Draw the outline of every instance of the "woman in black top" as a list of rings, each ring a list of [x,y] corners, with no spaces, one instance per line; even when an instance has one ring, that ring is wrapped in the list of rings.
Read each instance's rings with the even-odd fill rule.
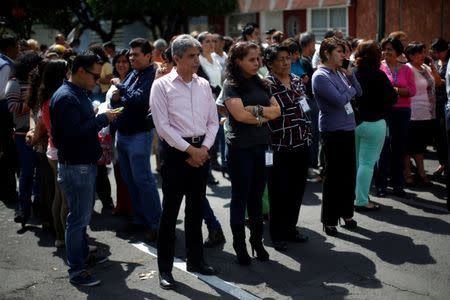
[[[247,265],[252,262],[247,252],[245,242],[245,210],[247,206],[251,234],[250,239],[251,249],[256,251],[258,260],[268,260],[269,256],[262,243],[263,226],[262,211],[262,197],[267,177],[268,166],[272,164],[270,146],[270,133],[266,122],[276,118],[280,115],[280,108],[275,98],[271,96],[262,80],[258,77],[257,72],[260,67],[259,60],[259,50],[257,45],[251,42],[239,42],[231,48],[226,68],[226,79],[223,90],[223,98],[225,106],[229,113],[229,117],[227,121],[225,137],[229,148],[228,155],[228,160],[232,189],[232,196],[230,208],[230,220],[233,236],[233,246],[237,254],[238,262],[242,265]]]
[[[280,251],[286,250],[286,242],[305,242],[309,239],[297,231],[296,227],[303,198],[307,174],[311,141],[311,121],[307,112],[310,111],[301,78],[291,73],[291,54],[287,47],[275,45],[267,48],[264,52],[263,60],[269,71],[269,76],[265,79],[269,80],[269,90],[280,105],[281,117],[269,122],[272,140],[272,148],[274,152],[274,162],[269,174],[268,185],[270,208],[270,235],[275,248]]]
[[[355,210],[358,211],[377,210],[380,206],[368,201],[368,195],[373,174],[373,168],[380,155],[384,142],[386,134],[386,119],[391,106],[395,104],[397,100],[397,95],[388,78],[384,72],[380,70],[381,54],[381,50],[378,44],[372,40],[360,42],[357,48],[355,56],[357,66],[354,72],[361,86],[363,92],[361,96],[356,98],[355,102],[357,127],[355,131],[357,172]]]

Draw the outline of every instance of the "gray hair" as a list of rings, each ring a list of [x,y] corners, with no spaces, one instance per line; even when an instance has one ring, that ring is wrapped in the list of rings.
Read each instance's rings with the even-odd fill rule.
[[[164,50],[168,46],[167,42],[163,39],[157,39],[153,44],[154,48],[158,49],[159,50]]]
[[[172,43],[171,49],[172,51],[172,56],[175,56],[182,57],[186,50],[190,48],[196,48],[200,50],[201,49],[201,45],[199,41],[194,38],[190,35],[186,34],[185,34],[178,36]]]
[[[305,32],[300,35],[300,43],[302,48],[306,47],[310,42],[315,41],[315,37],[314,33],[310,32]]]

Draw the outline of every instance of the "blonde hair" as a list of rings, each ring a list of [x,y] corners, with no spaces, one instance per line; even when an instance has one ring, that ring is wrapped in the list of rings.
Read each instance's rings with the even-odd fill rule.
[[[39,44],[36,40],[32,39],[28,39],[27,42],[28,47],[32,50],[35,51],[39,51]]]

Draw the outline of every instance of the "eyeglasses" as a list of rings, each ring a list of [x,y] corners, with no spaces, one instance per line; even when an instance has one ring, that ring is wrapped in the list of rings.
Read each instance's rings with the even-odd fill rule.
[[[97,74],[90,71],[86,69],[85,70],[86,72],[92,75],[95,81],[99,80],[101,76],[100,74]]]

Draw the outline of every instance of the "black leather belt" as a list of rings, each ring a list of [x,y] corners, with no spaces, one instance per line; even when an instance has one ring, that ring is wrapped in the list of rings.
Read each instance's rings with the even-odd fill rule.
[[[189,144],[194,145],[200,144],[204,141],[205,135],[201,135],[203,136],[189,137],[184,137],[183,139],[189,143]]]

